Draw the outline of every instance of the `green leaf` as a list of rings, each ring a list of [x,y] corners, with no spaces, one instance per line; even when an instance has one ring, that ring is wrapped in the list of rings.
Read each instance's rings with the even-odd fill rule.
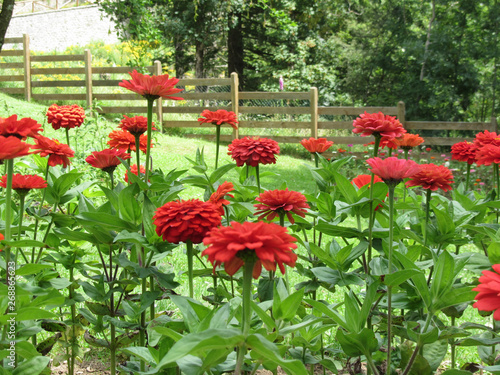
[[[279,308],[281,318],[276,317],[276,319],[281,319],[285,321],[291,321],[295,317],[297,310],[301,304],[304,293],[304,289],[303,288],[290,295],[281,301]]]
[[[127,347],[120,350],[131,355],[135,356],[149,364],[153,365],[153,367],[156,363],[155,359],[147,348],[143,347]]]
[[[383,283],[388,286],[398,286],[415,275],[416,270],[399,270],[389,274],[385,275]]]
[[[447,251],[443,251],[439,257],[435,267],[430,290],[431,298],[433,303],[439,302],[442,298],[445,293],[452,288],[454,282],[455,268],[455,261],[451,255]]]
[[[260,334],[254,334],[248,336],[246,340],[247,345],[252,349],[252,357],[256,357],[276,364],[282,367],[288,373],[296,375],[308,375],[307,371],[303,363],[298,360],[289,360],[283,359],[276,345],[268,340]]]
[[[18,241],[4,241],[5,244],[9,245],[13,248],[24,248],[35,247],[39,247],[41,248],[47,246],[44,242],[32,240],[22,240]]]
[[[316,230],[328,235],[335,237],[354,238],[364,238],[364,233],[354,228],[341,226],[330,224],[323,220],[319,220],[318,224],[315,226]]]
[[[210,175],[209,180],[212,185],[216,182],[225,174],[232,169],[236,167],[236,164],[232,163],[233,164],[227,164],[219,167]]]
[[[423,356],[427,360],[432,371],[436,371],[441,364],[445,357],[448,351],[448,340],[437,340],[432,343],[424,345],[423,350]]]
[[[464,370],[452,369],[448,369],[441,373],[441,375],[472,375],[473,373],[469,371]]]
[[[119,210],[120,216],[123,220],[128,221],[135,224],[139,224],[142,220],[141,206],[137,199],[137,195],[139,194],[139,188],[137,184],[133,184],[128,186],[121,191],[118,196]]]
[[[33,264],[29,263],[31,264],[26,264],[22,266],[18,269],[16,270],[16,274],[20,276],[35,274],[39,272],[44,269],[49,269],[53,267],[52,265],[40,264]]]
[[[375,336],[374,332],[370,329],[364,328],[361,332],[357,333],[346,333],[341,329],[337,330],[336,338],[346,355],[352,357],[356,357],[362,355],[370,355],[378,349],[378,341]]]
[[[17,312],[16,321],[34,320],[41,319],[46,319],[57,318],[58,315],[47,310],[42,309],[38,308],[28,307],[21,307]]]
[[[341,193],[344,197],[347,203],[351,204],[355,203],[358,199],[358,195],[356,190],[352,183],[347,178],[340,174],[336,172],[333,173],[335,180],[335,181]]]
[[[121,219],[111,214],[103,212],[83,212],[76,216],[77,220],[83,225],[99,226],[104,229],[120,231],[125,229],[126,230],[133,231],[137,230],[137,225]]]
[[[236,329],[209,329],[204,331],[193,334],[189,334],[178,341],[170,350],[164,358],[158,363],[157,370],[161,370],[164,366],[176,361],[188,355],[197,355],[210,350],[226,348],[233,348],[240,345],[244,342],[244,338],[240,330]]]
[[[38,375],[45,369],[46,369],[50,361],[49,357],[38,356],[26,361],[21,363],[12,371],[12,375]]]
[[[491,242],[488,247],[487,250],[488,258],[492,264],[496,264],[500,263],[500,242]]]

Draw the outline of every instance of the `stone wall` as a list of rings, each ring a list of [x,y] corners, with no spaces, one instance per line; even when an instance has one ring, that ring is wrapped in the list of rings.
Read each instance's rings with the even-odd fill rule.
[[[62,51],[67,47],[73,45],[85,45],[92,41],[96,41],[101,40],[108,44],[118,42],[117,34],[115,31],[115,24],[103,13],[99,9],[96,5],[91,5],[64,9],[14,16],[10,22],[6,37],[19,37],[24,34],[28,34],[30,38],[30,49],[34,51],[50,51],[55,50]]]

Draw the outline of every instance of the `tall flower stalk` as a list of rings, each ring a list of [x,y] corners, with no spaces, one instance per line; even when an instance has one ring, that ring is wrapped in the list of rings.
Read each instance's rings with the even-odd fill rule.
[[[383,160],[379,158],[371,158],[366,161],[371,167],[371,172],[379,177],[387,184],[389,192],[389,240],[387,257],[388,259],[388,270],[389,274],[393,272],[393,244],[394,222],[394,191],[396,186],[406,178],[410,177],[419,172],[420,168],[416,163],[410,160],[400,159],[394,157],[390,157]],[[387,341],[388,345],[387,356],[387,375],[391,375],[391,361],[392,329],[392,285],[387,286],[388,315],[387,322]]]
[[[224,124],[232,125],[233,129],[237,129],[237,123],[238,123],[236,115],[234,112],[221,109],[216,111],[205,110],[201,112],[200,118],[197,119],[200,124],[208,123],[213,124],[216,128],[216,148],[215,165],[215,169],[217,169],[218,165],[220,142],[221,126]]]

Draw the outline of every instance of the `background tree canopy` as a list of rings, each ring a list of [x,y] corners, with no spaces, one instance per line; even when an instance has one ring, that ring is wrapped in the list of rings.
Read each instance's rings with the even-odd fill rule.
[[[286,90],[305,91],[314,86],[319,89],[321,105],[395,105],[400,99],[407,103],[407,118],[413,120],[487,121],[498,112],[498,82],[500,5],[497,0],[425,0],[202,0],[99,0],[100,7],[118,22],[120,37],[160,43],[164,48],[156,58],[175,67],[176,76],[181,77],[192,71],[198,77],[213,77],[238,72],[242,89],[278,91],[278,77],[283,76]]]

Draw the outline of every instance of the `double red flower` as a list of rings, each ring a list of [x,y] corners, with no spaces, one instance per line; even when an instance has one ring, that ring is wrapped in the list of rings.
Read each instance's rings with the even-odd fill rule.
[[[283,274],[285,273],[285,269],[284,265],[294,267],[298,256],[291,250],[297,248],[296,239],[287,233],[287,229],[277,224],[264,222],[260,222],[246,222],[242,224],[237,222],[232,222],[230,226],[226,227],[220,227],[212,229],[204,239],[203,243],[209,246],[203,251],[202,255],[207,255],[209,260],[215,268],[223,264],[226,272],[231,276],[235,274],[245,262],[245,257],[254,255],[257,259],[253,271],[253,277],[258,278],[261,273],[262,266],[269,271],[276,271],[277,264]]]
[[[46,114],[48,122],[56,130],[60,128],[64,128],[69,129],[81,126],[85,118],[85,112],[83,108],[75,104],[73,105],[66,105],[60,106],[56,104],[52,104],[48,109]]]
[[[435,191],[440,189],[446,192],[452,189],[451,185],[454,181],[452,172],[446,167],[442,165],[436,165],[432,163],[428,164],[424,164],[420,165],[420,170],[415,174],[411,176],[409,181],[405,184],[409,187],[414,186],[421,186],[423,189]]]
[[[0,160],[8,160],[24,156],[30,154],[30,145],[24,142],[18,138],[14,136],[5,137],[0,135]]]
[[[69,157],[74,157],[74,152],[68,145],[60,143],[57,139],[51,139],[47,137],[39,135],[35,140],[35,144],[31,148],[35,150],[34,153],[39,153],[43,157],[49,156],[48,161],[48,165],[51,166],[62,165],[65,169],[70,163]]]
[[[478,149],[475,154],[476,160],[477,165],[483,165],[500,164],[500,146],[490,143],[492,144],[487,144]]]
[[[243,139],[235,139],[228,147],[228,153],[236,162],[237,166],[242,166],[246,164],[254,167],[260,164],[276,164],[276,155],[278,155],[280,151],[278,143],[271,139],[255,137],[255,138],[244,137]]]
[[[109,135],[110,140],[106,143],[111,147],[109,148],[120,149],[126,151],[130,150],[132,151],[136,151],[135,137],[131,133],[127,131],[121,130],[113,130]],[[147,136],[143,133],[139,138],[139,143],[140,151],[146,154],[147,146]],[[153,145],[152,140],[151,142],[151,148]]]
[[[196,199],[190,200],[181,200],[169,202],[157,209],[153,218],[156,229],[156,233],[168,242],[176,244],[180,242],[185,242],[189,240],[193,243],[201,243],[206,235],[211,229],[220,225],[221,221],[221,217],[218,207],[210,202],[206,202]]]
[[[210,195],[209,202],[213,203],[218,209],[220,215],[224,215],[224,206],[229,204],[230,202],[223,197],[227,196],[233,198],[234,196],[228,193],[234,190],[234,185],[230,182],[225,181],[225,182],[218,186],[217,190]]]
[[[473,164],[476,160],[476,150],[472,142],[462,141],[464,142],[459,142],[454,144],[451,148],[452,160],[456,160],[466,162],[469,164]]]
[[[128,74],[133,78],[129,81],[125,80],[119,83],[119,85],[144,97],[149,100],[149,99],[153,100],[159,98],[178,100],[183,100],[183,98],[170,96],[183,90],[174,87],[180,80],[176,78],[170,78],[168,74],[156,76],[151,76],[147,74],[142,74],[134,70]]]
[[[234,129],[238,129],[236,123],[238,123],[236,115],[233,111],[229,111],[222,109],[215,111],[206,110],[202,111],[201,116],[198,120],[201,124],[206,123],[210,123],[214,125],[218,125],[227,124],[231,125]]]
[[[144,134],[147,130],[147,117],[141,116],[127,117],[126,114],[118,126],[121,130],[128,131],[132,136],[140,135]],[[152,124],[152,130],[156,130],[153,122]]]
[[[311,137],[308,139],[304,139],[300,142],[303,147],[308,151],[311,153],[322,153],[328,150],[334,143],[333,141],[329,141],[325,138],[315,138]]]
[[[19,193],[20,195],[24,195],[28,193],[32,189],[42,189],[47,187],[47,182],[41,177],[37,175],[29,175],[13,174],[12,179],[12,189]],[[0,186],[6,189],[7,185],[7,176],[5,175],[0,178]]]
[[[36,137],[39,132],[43,131],[42,127],[37,121],[30,118],[23,118],[19,120],[17,119],[17,115],[13,115],[7,118],[0,118],[0,136],[7,137],[13,136],[18,138],[24,140],[28,137]]]
[[[290,223],[294,224],[294,219],[292,213],[296,214],[299,216],[304,217],[309,207],[305,196],[300,192],[286,190],[278,190],[266,191],[260,194],[256,199],[259,203],[254,205],[258,211],[255,212],[255,215],[261,215],[257,218],[260,220],[265,219],[269,221],[285,213]]]
[[[404,179],[412,176],[420,170],[420,168],[418,164],[411,160],[401,159],[394,157],[390,157],[383,159],[376,157],[367,160],[367,162],[371,167],[370,171],[381,178],[386,184],[392,184],[397,185]]]
[[[362,136],[380,135],[380,136],[388,138],[399,138],[406,132],[399,120],[392,116],[384,115],[382,112],[370,114],[366,112],[366,111],[353,121],[353,133],[358,133]]]
[[[138,176],[138,171],[137,164],[133,164],[130,168],[131,173],[136,174],[134,175]],[[129,182],[128,175],[128,171],[125,172],[124,180],[127,184]],[[140,167],[140,172],[141,174],[145,174],[145,168],[142,164]]]
[[[471,290],[479,292],[478,293],[475,298],[478,301],[473,304],[474,309],[475,308],[482,311],[494,311],[493,318],[500,321],[500,264],[492,264],[493,271],[488,270],[484,270],[481,277],[479,279],[479,285]]]
[[[121,164],[119,158],[123,160],[129,159],[132,157],[123,150],[117,149],[106,149],[102,151],[95,151],[84,160],[88,163],[94,167],[101,169],[106,172],[112,172],[117,166]]]

